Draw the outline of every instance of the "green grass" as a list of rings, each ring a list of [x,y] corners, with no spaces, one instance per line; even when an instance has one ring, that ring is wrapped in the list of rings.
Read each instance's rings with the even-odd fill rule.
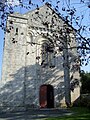
[[[69,109],[75,114],[72,115],[59,117],[55,118],[49,118],[44,120],[90,120],[90,110],[86,108],[75,107],[77,108],[73,108]]]

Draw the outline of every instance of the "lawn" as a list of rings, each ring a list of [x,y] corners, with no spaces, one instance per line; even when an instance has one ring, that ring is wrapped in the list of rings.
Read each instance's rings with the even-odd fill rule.
[[[70,110],[75,114],[72,115],[60,117],[54,118],[49,118],[44,120],[90,120],[90,110],[86,108],[78,107],[74,108],[70,108]]]

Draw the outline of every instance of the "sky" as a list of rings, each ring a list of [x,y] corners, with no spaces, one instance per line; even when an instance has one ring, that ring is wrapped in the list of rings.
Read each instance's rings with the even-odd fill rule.
[[[71,0],[71,2],[70,6],[73,7],[73,6],[77,8],[78,12],[76,12],[76,14],[77,16],[82,14],[83,16],[84,14],[84,18],[82,23],[83,25],[86,24],[89,26],[90,26],[90,20],[89,22],[90,18],[90,8],[86,7],[88,6],[88,1],[90,0],[86,0],[85,4],[78,4],[80,0]],[[2,65],[3,51],[3,47],[4,39],[3,41],[4,35],[4,33],[2,29],[0,27],[0,78],[1,80],[1,75]],[[58,8],[60,9],[61,12],[61,8],[65,6],[66,5],[67,7],[67,2],[70,0],[62,0],[59,4],[62,6]],[[23,8],[15,8],[15,12],[17,12],[24,13],[28,11],[29,10],[27,10]],[[14,6],[19,4],[18,0],[8,0],[8,4],[11,4],[11,2],[13,6]],[[81,67],[81,69],[82,69],[87,72],[90,72],[90,63],[89,65]],[[39,7],[40,5],[41,7],[42,3],[41,1],[43,0],[32,0],[33,3],[39,3]],[[53,2],[53,6],[54,6],[57,4],[54,2],[59,0],[52,0]],[[85,34],[84,32],[84,35],[89,36],[90,34]],[[27,0],[22,0],[26,3]],[[3,2],[4,2],[4,0],[0,0]],[[44,0],[47,1],[51,1],[49,0]],[[65,14],[67,14],[66,12]],[[63,15],[63,12],[62,13]]]
[[[0,79],[1,77],[1,72],[2,66],[2,62],[3,50],[3,38],[4,34],[2,29],[0,27]]]

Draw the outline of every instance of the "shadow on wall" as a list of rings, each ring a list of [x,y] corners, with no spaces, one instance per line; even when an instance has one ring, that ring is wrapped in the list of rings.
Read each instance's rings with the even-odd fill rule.
[[[22,106],[26,105],[32,107],[39,107],[39,90],[41,85],[44,84],[52,84],[54,88],[55,93],[56,96],[55,96],[56,102],[58,102],[65,96],[61,94],[62,92],[61,88],[62,89],[63,89],[64,83],[62,82],[59,83],[60,79],[60,77],[57,77],[57,74],[59,70],[57,70],[57,72],[55,67],[50,73],[50,76],[47,70],[47,73],[42,71],[42,73],[40,73],[44,76],[41,76],[37,75],[36,70],[37,72],[36,68],[37,70],[37,64],[35,65],[28,66],[26,67],[22,67],[21,69],[17,70],[18,71],[14,74],[10,74],[10,81],[1,81],[0,90],[0,106]],[[46,73],[47,75],[45,78]],[[56,94],[58,93],[58,94],[57,96]]]
[[[35,89],[33,81],[35,81],[33,77],[32,76],[31,74],[30,77],[30,84],[28,84],[29,79],[25,79],[27,78],[25,73],[26,73],[27,68],[31,70],[35,68],[35,66],[30,66],[26,67],[22,67],[21,69],[17,70],[18,71],[14,74],[10,74],[10,81],[1,81],[0,92],[0,105],[3,106],[23,106],[25,104],[26,96],[27,88],[29,88],[33,90]],[[32,95],[32,91],[29,90],[30,97],[31,95],[32,97],[31,98],[30,100],[32,101],[32,99],[34,96],[33,97]]]
[[[32,108],[37,107],[35,108],[39,107],[39,94],[40,86],[44,84],[51,84],[54,88],[54,96],[55,106],[56,106],[60,105],[60,101],[64,98],[64,86],[63,75],[60,76],[60,72],[64,71],[63,70],[63,68],[59,66],[56,66],[55,68],[44,70],[47,68],[43,68],[37,63],[38,64],[27,66],[28,67],[23,67],[18,70],[17,70],[15,74],[9,74],[10,78],[10,81],[1,81],[0,90],[0,106],[12,106],[10,107],[23,106],[21,107],[26,106]],[[60,64],[62,64],[61,62]]]

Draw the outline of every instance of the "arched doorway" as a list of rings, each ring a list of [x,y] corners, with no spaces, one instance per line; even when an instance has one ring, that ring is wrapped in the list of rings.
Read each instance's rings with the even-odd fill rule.
[[[40,107],[43,108],[53,108],[54,106],[54,90],[52,85],[48,85],[44,84],[46,85],[42,85],[40,86],[39,99]]]

